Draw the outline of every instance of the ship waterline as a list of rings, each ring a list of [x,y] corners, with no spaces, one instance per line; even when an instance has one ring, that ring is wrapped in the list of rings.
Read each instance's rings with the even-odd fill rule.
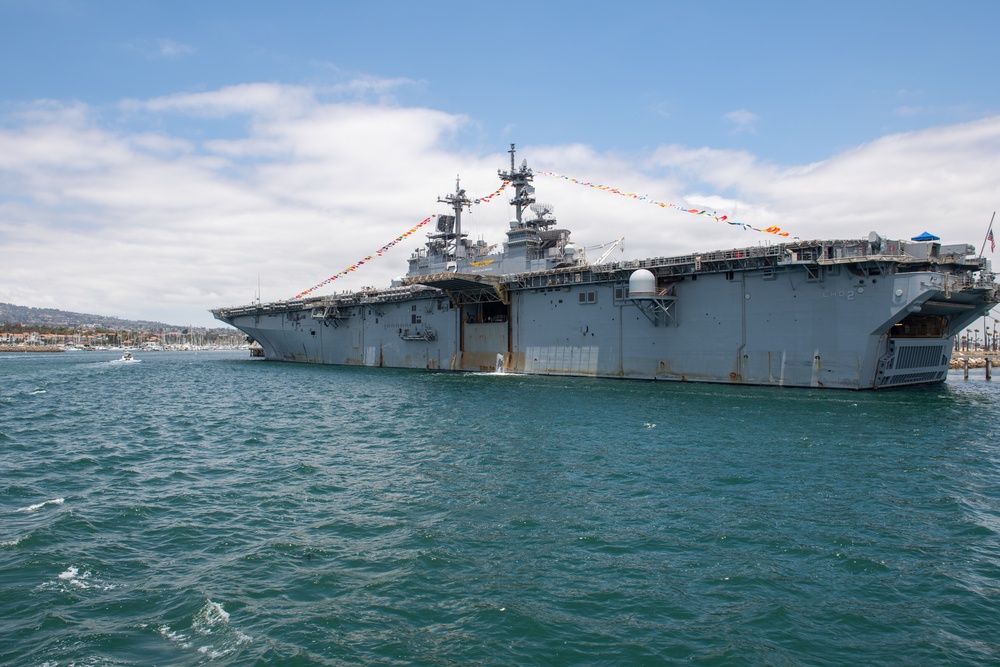
[[[461,371],[495,371],[501,357],[504,372],[535,374],[856,389],[867,389],[944,382],[956,335],[1000,302],[990,263],[967,244],[890,240],[873,233],[866,239],[804,241],[608,264],[592,263],[569,239],[570,231],[557,228],[551,206],[535,204],[532,172],[525,163],[515,169],[512,145],[510,171],[498,174],[513,190],[514,219],[501,250],[467,239],[461,228],[461,213],[471,202],[460,187],[445,199],[454,213],[437,217],[437,229],[429,234],[426,246],[410,256],[407,278],[390,288],[212,310],[215,317],[240,329],[262,346],[265,358],[293,362]]]

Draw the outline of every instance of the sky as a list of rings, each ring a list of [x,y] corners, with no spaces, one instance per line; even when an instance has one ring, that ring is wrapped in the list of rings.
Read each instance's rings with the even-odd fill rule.
[[[356,263],[444,207],[436,199],[454,190],[457,176],[471,197],[483,197],[498,189],[497,169],[509,167],[509,145],[535,170],[536,193],[593,259],[605,243],[625,237],[608,261],[778,243],[784,239],[757,230],[775,226],[801,239],[915,236],[925,231],[979,250],[1000,199],[1000,48],[995,40],[1000,4],[994,0],[825,2],[661,1],[494,3],[448,2],[318,2],[87,0],[0,0],[0,302],[198,326],[217,325],[208,309],[291,297]],[[423,229],[315,294],[385,285],[406,272],[406,259],[423,241]],[[490,243],[501,242],[512,210],[499,196],[467,212],[463,230]],[[649,197],[636,201],[540,173],[551,172]],[[648,204],[650,200],[710,211],[747,227]]]

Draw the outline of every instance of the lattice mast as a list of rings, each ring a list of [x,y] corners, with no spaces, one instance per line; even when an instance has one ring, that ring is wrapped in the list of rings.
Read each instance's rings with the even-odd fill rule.
[[[509,173],[498,170],[498,176],[503,181],[509,182],[515,189],[514,197],[509,201],[515,208],[515,217],[518,225],[524,224],[522,218],[524,210],[535,202],[534,194],[535,190],[530,183],[533,179],[533,173],[524,160],[519,168],[515,168],[515,144],[511,142],[509,151],[511,158],[511,164]]]
[[[465,256],[465,246],[462,241],[463,237],[461,223],[463,207],[471,209],[472,201],[467,197],[466,192],[460,185],[460,179],[457,175],[455,193],[438,198],[437,202],[449,204],[453,211],[453,216],[439,216],[437,230],[445,241],[445,255],[452,259],[458,259]]]

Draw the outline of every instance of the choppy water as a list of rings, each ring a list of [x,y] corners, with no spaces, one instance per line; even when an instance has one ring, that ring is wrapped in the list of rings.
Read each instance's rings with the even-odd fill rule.
[[[996,664],[1000,657],[1000,385],[976,374],[933,389],[862,393],[301,366],[249,360],[241,353],[138,353],[141,363],[119,364],[111,353],[0,356],[0,663],[10,665],[581,665],[835,665]]]

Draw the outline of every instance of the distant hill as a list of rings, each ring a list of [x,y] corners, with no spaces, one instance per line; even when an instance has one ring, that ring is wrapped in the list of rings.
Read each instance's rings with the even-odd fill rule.
[[[20,306],[0,302],[0,323],[12,323],[30,326],[67,327],[76,328],[98,328],[112,330],[135,330],[152,331],[164,329],[173,330],[187,328],[179,326],[156,322],[140,320],[130,320],[107,316],[78,313],[49,308],[37,308]]]

